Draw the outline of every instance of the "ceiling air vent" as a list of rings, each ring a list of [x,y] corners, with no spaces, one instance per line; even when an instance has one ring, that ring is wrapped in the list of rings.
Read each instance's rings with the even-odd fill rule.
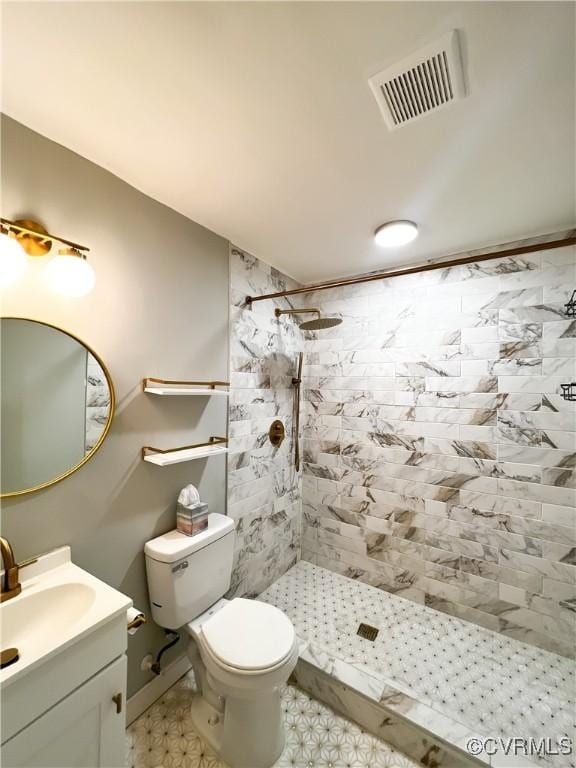
[[[453,30],[442,38],[383,71],[370,78],[369,82],[388,128],[393,130],[439,109],[464,96],[464,83],[457,31]]]

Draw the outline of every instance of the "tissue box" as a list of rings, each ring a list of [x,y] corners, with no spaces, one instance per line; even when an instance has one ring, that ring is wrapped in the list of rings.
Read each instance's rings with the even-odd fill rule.
[[[208,504],[201,502],[192,506],[185,506],[179,503],[177,505],[177,530],[187,535],[192,536],[208,527]]]

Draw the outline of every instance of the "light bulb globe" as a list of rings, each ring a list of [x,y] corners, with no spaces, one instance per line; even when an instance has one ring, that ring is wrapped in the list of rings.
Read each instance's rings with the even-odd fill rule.
[[[25,253],[21,246],[14,238],[2,233],[0,236],[0,287],[12,284],[22,277],[27,265],[27,258]]]
[[[54,257],[46,268],[46,279],[49,286],[54,292],[70,297],[79,297],[87,295],[93,288],[95,284],[95,272],[89,263],[82,256],[60,254]]]

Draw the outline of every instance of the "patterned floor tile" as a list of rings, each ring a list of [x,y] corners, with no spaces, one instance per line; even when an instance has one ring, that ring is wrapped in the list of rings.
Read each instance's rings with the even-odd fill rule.
[[[258,597],[282,609],[294,623],[299,636],[335,657],[373,673],[409,695],[457,721],[494,736],[510,737],[573,736],[574,694],[576,690],[575,666],[573,661],[498,634],[308,563],[301,561]],[[361,621],[376,626],[380,631],[374,642],[359,637],[356,632]]]
[[[336,714],[326,706],[314,700],[293,685],[286,685],[283,690],[282,698],[286,733],[286,747],[274,768],[419,768],[416,763],[372,735],[365,733],[360,727]],[[204,744],[192,727],[189,714],[191,698],[194,692],[194,677],[190,672],[135,721],[127,730],[127,752],[126,765],[130,768],[227,768]]]

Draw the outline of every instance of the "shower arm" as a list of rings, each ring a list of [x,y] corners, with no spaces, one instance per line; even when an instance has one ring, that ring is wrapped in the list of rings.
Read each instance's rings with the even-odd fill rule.
[[[298,309],[282,310],[276,307],[275,312],[275,316],[278,318],[283,315],[290,315],[308,313],[313,313],[317,315],[318,319],[322,317],[319,309],[315,308],[302,308]]]

